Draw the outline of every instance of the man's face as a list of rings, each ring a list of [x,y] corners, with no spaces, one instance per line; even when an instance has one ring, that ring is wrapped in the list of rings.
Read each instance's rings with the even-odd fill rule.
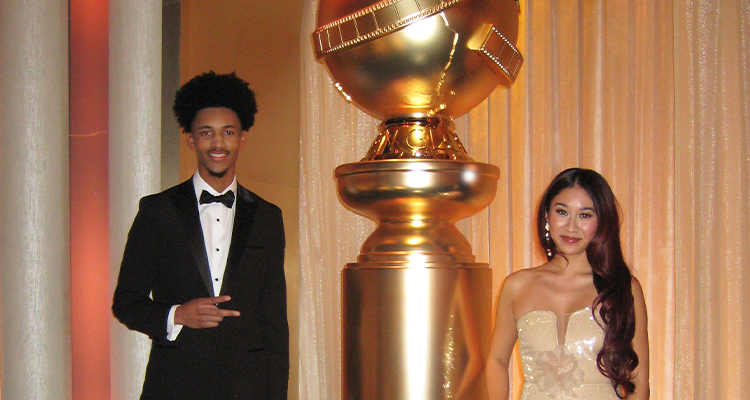
[[[189,148],[196,153],[198,164],[198,171],[201,177],[214,188],[221,191],[232,182],[239,151],[244,145],[247,137],[247,131],[242,131],[240,121],[235,112],[230,109],[222,107],[218,108],[203,108],[196,115],[187,139]],[[226,183],[224,187],[216,188],[215,183],[220,186]]]

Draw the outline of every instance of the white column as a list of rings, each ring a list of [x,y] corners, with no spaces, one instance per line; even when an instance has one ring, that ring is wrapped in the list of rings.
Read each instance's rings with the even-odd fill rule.
[[[110,256],[111,288],[114,290],[127,234],[137,211],[139,197],[160,191],[161,81],[161,34],[162,2],[150,0],[110,0],[109,91],[109,143],[110,165],[109,183],[110,203]],[[128,330],[112,317],[111,341],[112,399],[137,399],[140,394],[151,341],[145,335]]]
[[[72,395],[70,335],[70,304],[68,135],[68,0],[0,0],[0,166],[0,316],[0,399],[70,399]]]

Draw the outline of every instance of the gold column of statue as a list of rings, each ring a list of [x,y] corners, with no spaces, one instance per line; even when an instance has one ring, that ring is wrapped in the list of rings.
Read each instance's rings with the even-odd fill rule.
[[[479,104],[500,84],[507,86],[513,83],[523,60],[513,43],[517,41],[519,6],[514,0],[320,0],[313,46],[317,60],[324,62],[339,91],[350,101],[382,121],[377,138],[362,161],[339,166],[335,172],[341,201],[350,209],[379,223],[375,230],[364,243],[356,263],[347,264],[342,273],[343,326],[342,331],[342,392],[344,399],[486,399],[482,372],[491,334],[491,273],[486,263],[476,263],[471,247],[454,223],[487,207],[495,197],[499,168],[471,160],[455,133],[452,120]]]

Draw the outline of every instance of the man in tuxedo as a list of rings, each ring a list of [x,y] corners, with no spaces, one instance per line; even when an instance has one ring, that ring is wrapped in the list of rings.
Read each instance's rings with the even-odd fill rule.
[[[257,111],[255,96],[246,83],[234,74],[221,75],[210,72],[194,77],[177,92],[174,109],[178,122],[186,135],[189,148],[196,153],[198,168],[192,178],[163,192],[142,198],[127,240],[112,306],[113,314],[128,328],[149,335],[152,343],[141,399],[286,399],[289,369],[289,336],[286,312],[286,286],[283,266],[285,239],[280,209],[238,184],[235,177],[235,164]]]

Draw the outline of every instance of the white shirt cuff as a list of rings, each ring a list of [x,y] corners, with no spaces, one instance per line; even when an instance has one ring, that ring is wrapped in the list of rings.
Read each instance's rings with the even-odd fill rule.
[[[167,328],[167,340],[172,341],[176,340],[177,337],[182,329],[183,325],[177,324],[174,323],[174,317],[176,309],[179,305],[172,306],[168,315]]]

